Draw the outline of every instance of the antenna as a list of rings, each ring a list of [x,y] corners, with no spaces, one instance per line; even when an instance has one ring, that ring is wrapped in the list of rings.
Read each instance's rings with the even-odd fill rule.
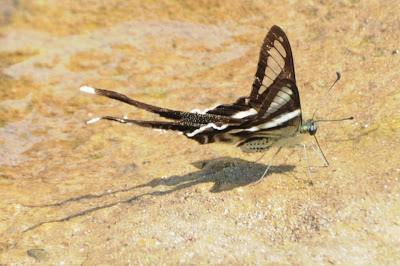
[[[325,100],[330,91],[339,80],[340,80],[341,76],[340,72],[336,72],[337,76],[337,78],[325,94],[315,110],[313,116],[312,115],[312,120],[313,120],[318,109],[319,109],[321,105]],[[345,118],[344,120],[346,120]]]
[[[329,163],[326,158],[324,154],[316,137],[316,135],[314,135],[314,138],[315,140],[323,160],[326,164],[326,166],[329,166]],[[314,122],[332,122],[348,120],[353,120],[354,118],[352,115],[351,117],[339,119],[321,120],[317,120]],[[338,79],[337,79],[333,85],[332,86],[335,84]],[[340,79],[340,74],[338,76]],[[329,93],[329,91],[332,87],[328,90]],[[327,92],[325,95],[326,96]]]
[[[354,118],[352,115],[351,117],[339,119],[335,119],[323,120],[317,120],[314,122],[334,122],[348,120],[353,120]]]

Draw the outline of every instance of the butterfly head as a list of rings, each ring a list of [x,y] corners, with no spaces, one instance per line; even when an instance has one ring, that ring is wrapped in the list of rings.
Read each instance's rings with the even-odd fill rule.
[[[311,135],[315,135],[317,131],[318,128],[316,120],[310,119],[309,120],[303,121],[300,132],[303,133],[309,133]]]

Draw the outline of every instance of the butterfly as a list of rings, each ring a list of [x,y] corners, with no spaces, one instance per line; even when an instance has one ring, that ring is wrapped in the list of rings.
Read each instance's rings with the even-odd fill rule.
[[[249,96],[240,98],[232,104],[224,104],[202,111],[196,109],[190,112],[181,111],[164,108],[137,101],[117,92],[84,86],[79,89],[87,93],[95,94],[118,100],[156,114],[172,121],[147,121],[109,116],[97,117],[87,122],[88,124],[96,122],[102,119],[116,121],[122,123],[133,124],[149,128],[178,131],[187,137],[196,141],[201,144],[218,143],[236,144],[244,152],[250,153],[267,151],[272,147],[278,147],[270,163],[259,181],[266,175],[274,159],[283,147],[294,147],[299,146],[304,148],[305,156],[308,165],[307,146],[303,143],[307,136],[313,136],[318,145],[319,150],[311,146],[327,166],[329,165],[319,146],[315,135],[318,129],[317,122],[314,118],[316,110],[312,119],[303,120],[299,92],[296,83],[293,57],[289,41],[283,30],[275,25],[268,32],[262,44],[257,69]],[[332,86],[340,79],[340,75],[337,71],[338,78]],[[310,176],[309,165],[307,170]]]

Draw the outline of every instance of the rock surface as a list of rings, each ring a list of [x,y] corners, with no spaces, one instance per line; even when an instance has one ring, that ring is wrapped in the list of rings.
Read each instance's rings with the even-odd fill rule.
[[[351,264],[394,265],[400,261],[400,156],[396,148],[400,146],[399,31],[398,1],[234,1],[156,1],[134,2],[118,0],[88,1],[83,5],[75,1],[21,1],[11,2],[12,9],[0,26],[0,252],[0,264],[135,264]],[[78,87],[85,85],[114,90],[151,104],[181,110],[204,109],[220,103],[230,103],[249,94],[263,38],[273,24],[281,25],[291,41],[304,118],[309,118],[339,70],[343,76],[319,111],[318,117],[331,119],[354,116],[356,120],[337,123],[321,123],[317,135],[331,166],[326,168],[315,154],[309,153],[312,175],[309,179],[304,158],[289,150],[278,155],[268,176],[253,186],[265,169],[274,151],[268,152],[261,161],[253,163],[260,155],[243,154],[236,147],[223,145],[200,145],[173,132],[161,133],[147,129],[102,121],[87,126],[85,122],[95,116],[114,115],[151,120],[158,118],[124,104],[79,92]]]

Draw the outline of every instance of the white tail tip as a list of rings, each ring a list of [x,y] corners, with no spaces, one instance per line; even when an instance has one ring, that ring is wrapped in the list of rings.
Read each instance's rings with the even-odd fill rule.
[[[101,117],[97,117],[92,119],[88,121],[87,120],[87,124],[91,124],[95,123],[100,120],[101,120]]]
[[[95,94],[95,89],[91,87],[86,86],[82,86],[81,88],[80,86],[80,91],[92,94]]]

